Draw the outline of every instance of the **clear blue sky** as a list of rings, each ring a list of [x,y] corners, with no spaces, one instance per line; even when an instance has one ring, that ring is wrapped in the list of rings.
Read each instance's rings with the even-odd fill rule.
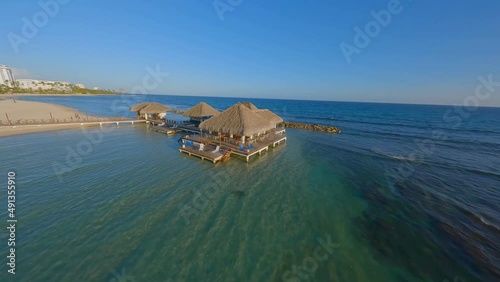
[[[225,13],[221,22],[211,0],[114,1],[90,0],[69,0],[28,42],[19,45],[19,54],[14,52],[7,35],[11,32],[22,35],[23,16],[32,21],[33,15],[42,10],[37,1],[3,1],[0,14],[2,42],[0,46],[0,63],[16,68],[21,77],[67,81],[105,88],[124,88],[128,90],[142,83],[146,67],[158,65],[171,75],[152,93],[165,94],[221,96],[416,103],[458,104],[474,92],[478,76],[492,74],[495,81],[500,81],[500,2],[496,0],[458,1],[401,0],[402,12],[393,16],[391,21],[360,54],[353,55],[351,64],[347,62],[339,46],[342,41],[354,45],[354,26],[363,27],[373,19],[369,11],[386,9],[390,0],[335,1],[331,0],[245,0],[232,11]],[[481,101],[482,105],[500,105],[500,88],[487,100]],[[224,4],[231,0],[219,0]]]

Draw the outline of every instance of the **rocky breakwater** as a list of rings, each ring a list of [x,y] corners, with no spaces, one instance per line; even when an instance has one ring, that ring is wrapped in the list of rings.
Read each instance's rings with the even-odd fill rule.
[[[327,126],[316,124],[310,124],[291,122],[283,122],[279,124],[280,127],[291,128],[295,128],[307,130],[308,130],[331,133],[341,133],[341,129],[331,126]]]
[[[177,114],[181,114],[181,115],[186,111],[180,110],[171,109],[169,112]]]

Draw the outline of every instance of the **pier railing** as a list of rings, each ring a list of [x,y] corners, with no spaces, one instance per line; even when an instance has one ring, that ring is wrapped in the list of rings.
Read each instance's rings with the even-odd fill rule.
[[[226,147],[237,151],[241,149],[239,146],[242,142],[232,139],[226,139],[225,141],[223,137],[222,141],[218,136],[204,136],[202,137],[198,135],[190,136],[192,135],[187,135],[182,137],[183,139],[190,140],[207,144],[216,144],[214,145],[220,144]],[[248,141],[253,145],[253,148],[248,150],[249,152],[258,150],[276,142],[281,139],[286,138],[286,134],[282,133],[278,134],[270,133],[263,136]]]
[[[107,118],[97,117],[87,116],[89,117],[61,118],[57,118],[55,117],[51,119],[18,119],[0,120],[0,126],[6,126],[29,125],[36,125],[57,124],[83,123],[92,122],[110,122],[117,121],[131,120],[131,118],[123,117],[113,117]]]

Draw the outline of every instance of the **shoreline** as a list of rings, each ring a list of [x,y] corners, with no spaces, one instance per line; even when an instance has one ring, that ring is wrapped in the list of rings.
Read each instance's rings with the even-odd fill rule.
[[[100,125],[106,123],[115,123],[125,120],[120,118],[108,118],[93,116],[89,116],[75,109],[61,105],[51,103],[37,102],[9,99],[2,99],[0,102],[0,137],[15,135],[72,128],[86,126]]]
[[[71,129],[75,129],[79,127],[84,127],[80,124],[46,124],[42,125],[33,125],[11,126],[0,126],[0,137],[4,137],[34,133],[53,131],[60,130]]]
[[[68,97],[75,96],[79,97],[94,96],[113,96],[125,94],[125,93],[105,94],[54,94],[56,93],[49,94],[29,93],[16,93],[12,94],[0,94],[0,100],[11,99],[17,97],[27,97],[34,96],[32,97],[41,96],[53,96]]]
[[[0,137],[4,137],[11,136],[35,133],[50,131],[62,130],[89,127],[96,127],[106,125],[113,125],[117,123],[124,123],[122,122],[134,124],[146,122],[144,121],[134,121],[124,120],[122,121],[113,121],[91,122],[80,122],[70,123],[50,124],[24,125],[0,126]]]

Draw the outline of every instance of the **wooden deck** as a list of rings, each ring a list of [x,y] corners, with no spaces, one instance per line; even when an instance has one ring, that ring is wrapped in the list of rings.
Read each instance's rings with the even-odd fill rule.
[[[190,133],[199,134],[201,130],[197,127],[193,125],[189,124],[185,124],[179,123],[180,124],[168,123],[163,122],[165,121],[153,120],[145,120],[146,123],[154,125],[151,129],[151,130],[167,134],[174,134],[182,131]],[[204,131],[203,131],[205,133],[209,133]]]
[[[242,151],[238,145],[217,139],[209,138],[200,136],[200,129],[194,125],[186,124],[176,124],[166,123],[162,125],[163,121],[149,120],[145,121],[152,125],[150,130],[171,135],[182,131],[193,135],[186,135],[179,139],[183,144],[179,151],[190,155],[198,157],[204,160],[208,160],[215,163],[221,160],[226,152],[231,155],[234,155],[245,158],[247,162],[253,155],[261,155],[263,151],[268,151],[271,146],[274,147],[287,140],[287,137],[285,133],[285,128],[276,128],[271,130],[266,137],[256,140],[247,140],[252,143],[252,148],[245,147]],[[186,146],[184,141],[193,141],[193,146]],[[199,151],[200,143],[206,144],[204,150]],[[213,153],[213,152],[218,145],[220,149],[219,152]],[[209,133],[203,129],[203,133],[206,137]]]
[[[213,162],[214,164],[222,159],[224,153],[223,151],[213,152],[216,148],[212,146],[206,146],[205,149],[200,151],[200,145],[198,144],[193,145],[195,146],[184,146],[180,148],[179,149],[180,152],[186,153],[190,155],[191,156],[195,156],[200,158],[203,160],[207,160]]]
[[[252,145],[252,149],[246,148],[245,147],[242,151],[239,146],[234,144],[222,141],[204,137],[196,136],[185,136],[181,137],[181,140],[193,141],[195,143],[195,147],[199,148],[199,143],[209,144],[210,148],[215,148],[215,146],[219,145],[222,152],[221,155],[222,158],[223,153],[229,150],[231,155],[235,155],[246,158],[247,163],[251,157],[255,155],[260,155],[264,151],[268,151],[270,146],[274,147],[282,142],[285,142],[287,138],[283,130],[278,134],[271,134],[265,138],[261,140],[257,141],[253,141]]]
[[[136,123],[143,123],[147,121],[143,120],[133,120],[122,119],[118,120],[112,120],[106,121],[108,120],[98,121],[79,121],[71,122],[55,123],[27,124],[17,125],[19,124],[7,125],[0,125],[5,128],[9,127],[14,128],[28,128],[33,127],[56,126],[67,126],[71,125],[90,126],[95,126],[99,125],[100,126],[107,125],[111,124],[112,125],[116,124],[118,126],[121,124],[130,124],[134,125]]]
[[[177,133],[181,131],[180,129],[167,127],[161,126],[151,126],[150,130],[161,133],[169,135],[172,135]]]
[[[279,135],[282,134],[284,134],[286,130],[284,127],[277,127],[279,128],[275,128],[270,131],[271,133]]]

